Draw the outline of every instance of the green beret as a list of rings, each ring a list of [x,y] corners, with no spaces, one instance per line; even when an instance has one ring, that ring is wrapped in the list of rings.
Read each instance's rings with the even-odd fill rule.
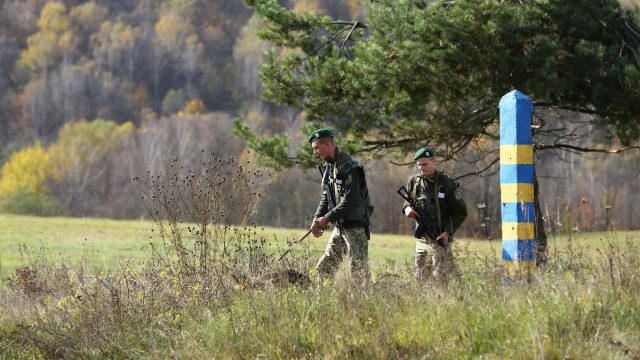
[[[308,138],[309,143],[311,143],[316,140],[321,138],[334,137],[333,133],[328,129],[324,128],[321,128],[311,133]]]
[[[416,152],[413,158],[414,162],[415,161],[420,158],[430,158],[435,156],[435,155],[434,151],[430,148],[428,147],[424,147]]]

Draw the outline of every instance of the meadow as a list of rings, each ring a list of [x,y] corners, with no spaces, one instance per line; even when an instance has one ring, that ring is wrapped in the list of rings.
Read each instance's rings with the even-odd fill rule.
[[[447,283],[417,284],[412,277],[413,238],[404,236],[373,234],[370,246],[372,281],[362,285],[349,277],[344,266],[333,280],[302,287],[266,281],[264,275],[277,268],[293,268],[313,277],[313,266],[329,235],[305,240],[281,262],[278,257],[305,230],[250,227],[226,231],[229,251],[208,250],[209,256],[205,261],[195,242],[188,242],[186,256],[176,252],[160,253],[152,244],[166,240],[152,221],[119,221],[100,219],[43,218],[0,214],[0,259],[2,266],[0,300],[0,358],[110,358],[117,359],[140,358],[400,358],[637,359],[640,355],[640,257],[637,246],[640,232],[620,232],[567,234],[550,239],[550,258],[544,270],[534,274],[531,279],[506,286],[499,259],[501,242],[458,239],[454,247],[460,274]]]
[[[58,261],[79,262],[94,269],[107,269],[120,262],[128,261],[141,262],[148,255],[150,243],[154,241],[154,222],[141,220],[117,220],[89,218],[36,217],[4,214],[0,214],[0,263],[5,271],[12,271],[19,266],[26,263],[37,253]],[[381,234],[372,234],[369,251],[373,268],[391,262],[412,261],[412,253],[415,245],[414,238],[410,236]],[[269,247],[274,251],[286,249],[306,233],[305,229],[294,229],[263,227],[256,227],[257,234],[269,241]],[[493,256],[499,254],[500,242],[470,241],[462,238],[456,245],[475,252]],[[313,257],[319,257],[324,248],[329,237],[327,232],[321,238],[310,236],[299,246],[294,246],[293,251],[310,251]],[[595,237],[591,234],[589,242],[594,242]]]
[[[0,214],[0,265],[4,271],[14,271],[18,266],[27,264],[36,253],[41,256],[45,254],[52,260],[74,263],[80,262],[94,269],[107,269],[120,262],[130,261],[140,263],[148,257],[149,247],[156,237],[153,232],[154,222],[142,220],[117,220],[93,218],[38,217],[4,214]],[[612,244],[640,238],[640,231],[619,231],[617,232],[595,232],[564,234],[549,237],[550,252],[568,253],[572,251],[587,252],[590,257],[609,248]],[[382,234],[372,234],[369,250],[372,268],[380,267],[386,264],[408,262],[412,264],[415,242],[413,236]],[[476,258],[499,262],[501,253],[501,244],[499,240],[477,240],[461,238],[454,244],[457,250]],[[274,251],[286,249],[305,234],[306,229],[295,229],[264,227],[255,227],[258,235],[268,240],[270,249]],[[293,251],[309,251],[313,257],[320,256],[328,239],[328,233],[319,238],[309,237],[299,246],[294,246]]]

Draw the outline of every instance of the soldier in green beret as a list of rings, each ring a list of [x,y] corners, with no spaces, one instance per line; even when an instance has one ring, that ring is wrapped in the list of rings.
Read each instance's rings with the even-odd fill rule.
[[[451,246],[453,235],[463,222],[467,215],[466,205],[462,196],[459,183],[444,173],[436,170],[436,157],[434,152],[431,148],[425,147],[416,152],[413,159],[419,172],[409,178],[406,187],[411,196],[425,211],[430,221],[442,231],[436,239],[432,239],[427,236],[417,239],[415,253],[415,274],[418,281],[424,281],[432,278],[443,280],[451,273],[455,271],[455,264]],[[420,218],[418,212],[405,202],[402,209],[405,216],[414,219]]]
[[[322,128],[317,130],[310,134],[308,139],[315,154],[324,161],[319,167],[322,178],[322,195],[314,216],[312,233],[316,237],[321,236],[323,230],[331,223],[335,225],[324,253],[317,263],[318,274],[322,278],[332,277],[346,254],[351,257],[351,273],[361,279],[369,279],[368,264],[369,220],[373,210],[368,191],[364,169],[354,158],[339,149],[335,144],[333,134],[330,130]]]

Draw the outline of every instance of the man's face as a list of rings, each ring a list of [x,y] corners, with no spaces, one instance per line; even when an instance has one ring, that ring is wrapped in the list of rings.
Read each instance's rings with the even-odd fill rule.
[[[329,141],[325,139],[319,139],[313,141],[311,145],[313,149],[315,155],[324,160],[332,159],[333,153],[333,144]]]
[[[429,157],[431,158],[420,158],[416,160],[416,165],[420,172],[420,175],[425,176],[430,176],[434,174],[435,170],[436,162],[434,157]]]

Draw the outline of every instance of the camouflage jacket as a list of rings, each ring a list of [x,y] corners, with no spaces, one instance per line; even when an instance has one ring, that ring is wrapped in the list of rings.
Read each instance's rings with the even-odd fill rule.
[[[326,162],[319,167],[322,177],[322,196],[314,217],[326,216],[330,222],[338,223],[346,228],[368,226],[370,214],[373,210],[369,196],[363,167],[349,155],[336,148],[335,162]]]
[[[406,185],[407,189],[413,198],[425,209],[429,216],[431,221],[436,224],[440,224],[442,230],[447,232],[452,236],[466,218],[467,214],[466,205],[462,196],[459,183],[447,175],[442,172],[436,171],[434,176],[430,178],[417,174],[410,177]],[[438,216],[438,210],[436,204],[436,198],[439,203],[440,211],[440,216]],[[405,202],[402,211],[409,205]]]

